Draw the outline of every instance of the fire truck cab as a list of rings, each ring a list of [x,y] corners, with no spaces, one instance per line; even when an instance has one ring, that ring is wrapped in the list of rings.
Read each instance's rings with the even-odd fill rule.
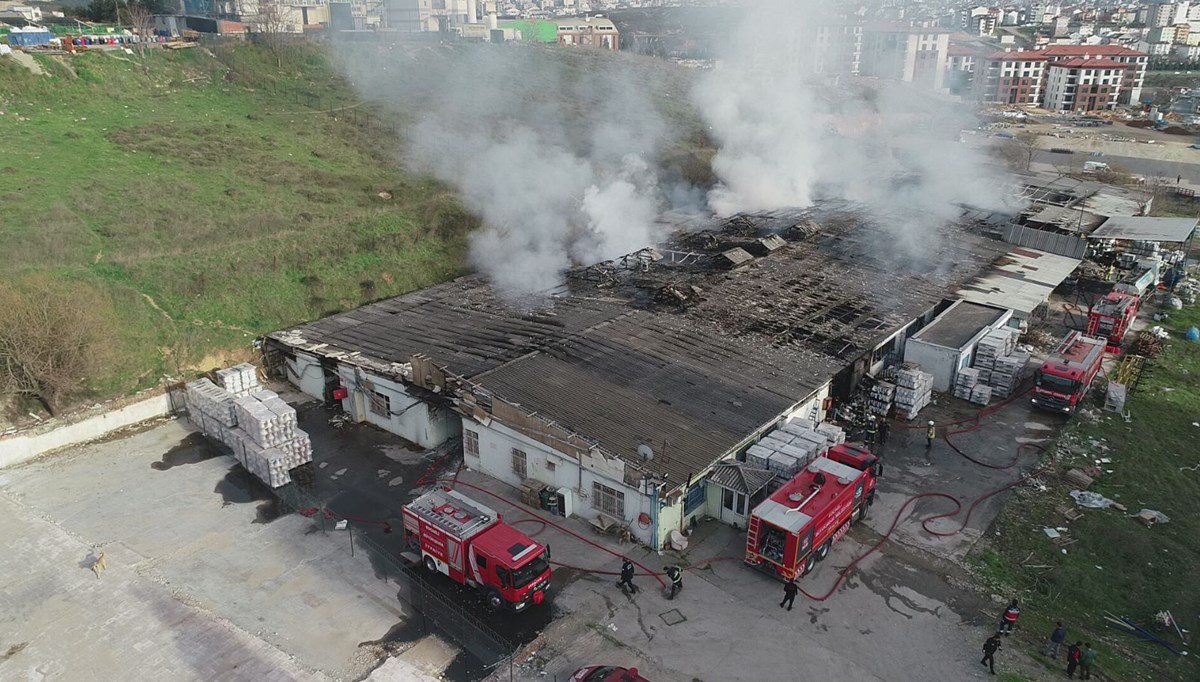
[[[878,459],[864,447],[854,444],[842,444],[832,447],[825,456],[819,457],[755,508],[748,523],[746,564],[773,571],[785,579],[800,577],[811,571],[816,563],[827,556],[832,544],[843,537],[853,523],[861,519],[873,502],[879,466]]]
[[[549,550],[502,521],[497,512],[453,490],[439,488],[426,493],[404,507],[403,515],[406,544],[428,570],[444,574],[458,582],[478,589],[493,609],[507,608],[518,612],[545,601],[550,585]]]
[[[1106,345],[1104,340],[1083,335],[1076,331],[1071,331],[1035,373],[1032,404],[1040,408],[1070,414],[1081,404],[1091,384],[1101,367]]]
[[[1107,352],[1119,355],[1125,335],[1136,318],[1140,305],[1140,297],[1132,293],[1121,291],[1112,291],[1090,308],[1088,315],[1088,324],[1086,334],[1092,337],[1101,338],[1107,341]]]

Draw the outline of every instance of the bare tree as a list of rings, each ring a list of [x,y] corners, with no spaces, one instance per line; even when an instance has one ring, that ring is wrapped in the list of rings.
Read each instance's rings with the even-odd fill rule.
[[[282,64],[293,27],[289,9],[282,4],[281,0],[258,0],[257,9],[252,26],[257,39],[263,43],[276,59],[278,68],[282,68]]]
[[[57,414],[65,401],[80,394],[107,368],[112,357],[112,311],[110,302],[91,288],[71,285],[41,275],[25,281],[20,287],[9,284],[0,285],[0,390],[10,394],[34,398],[39,401],[51,415]]]
[[[126,10],[128,22],[131,28],[138,36],[137,48],[139,55],[144,56],[154,31],[154,25],[153,12],[146,6],[141,3],[127,6]]]

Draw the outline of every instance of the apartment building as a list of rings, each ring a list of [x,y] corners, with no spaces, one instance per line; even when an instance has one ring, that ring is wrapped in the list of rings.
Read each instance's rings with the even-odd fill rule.
[[[1048,63],[1046,71],[1046,85],[1045,108],[1056,111],[1080,112],[1111,109],[1116,106],[1126,71],[1131,67],[1127,64],[1107,59],[1093,59],[1076,58]]]
[[[947,29],[929,26],[914,26],[899,22],[883,22],[864,25],[861,71],[863,75],[915,83],[937,89],[945,87],[945,67],[948,58],[950,33]]]
[[[976,66],[975,91],[978,98],[984,102],[1043,107],[1058,110],[1085,111],[1091,108],[1110,109],[1119,104],[1137,103],[1140,98],[1149,56],[1145,53],[1114,45],[1055,45],[1036,50],[992,53]],[[1054,93],[1050,92],[1052,68],[1056,68],[1053,74]]]

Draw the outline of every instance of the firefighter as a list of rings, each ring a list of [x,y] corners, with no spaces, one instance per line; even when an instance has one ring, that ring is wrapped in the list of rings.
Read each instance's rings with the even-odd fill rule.
[[[671,582],[671,590],[668,599],[673,600],[676,594],[682,590],[682,570],[679,566],[672,565],[663,568]]]
[[[933,443],[937,436],[935,422],[931,420],[928,422],[927,435],[927,441],[925,450],[926,456],[926,460],[925,465],[928,466],[931,464],[930,455]]]
[[[784,597],[779,606],[783,608],[786,603],[786,610],[792,610],[795,599],[799,590],[798,586],[794,578],[787,580],[784,584]]]
[[[1020,615],[1020,610],[1018,604],[1018,600],[1014,597],[1004,612],[999,625],[998,633],[1002,633],[1006,635],[1011,634],[1012,630]]]
[[[881,447],[886,444],[890,429],[890,424],[885,417],[879,417],[878,432],[878,443]]]
[[[631,593],[637,594],[638,588],[633,584],[633,580],[635,569],[633,564],[628,558],[624,557],[620,572],[621,579],[617,582],[617,586],[623,588],[627,585]]]
[[[996,652],[1002,648],[1002,642],[999,633],[992,635],[983,645],[982,649],[983,653],[981,664],[989,668],[992,675],[996,674],[994,668],[994,656]]]
[[[867,422],[865,438],[867,445],[874,446],[877,442],[878,433],[877,430],[877,421],[873,418],[869,418]]]

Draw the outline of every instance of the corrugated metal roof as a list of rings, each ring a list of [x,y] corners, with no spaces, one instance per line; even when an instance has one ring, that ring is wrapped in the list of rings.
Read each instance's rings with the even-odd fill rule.
[[[1013,310],[1021,316],[1027,316],[1039,305],[1046,300],[1052,291],[1077,268],[1081,260],[1025,248],[1015,248],[995,263],[989,272],[974,279],[956,292],[957,296],[967,301]]]
[[[741,462],[723,462],[716,465],[708,477],[711,482],[723,488],[747,495],[753,495],[766,487],[776,475],[771,471],[750,466]]]
[[[1111,217],[1089,236],[1094,239],[1111,239],[1180,242],[1187,241],[1200,223],[1199,218],[1127,216],[1125,217]]]

